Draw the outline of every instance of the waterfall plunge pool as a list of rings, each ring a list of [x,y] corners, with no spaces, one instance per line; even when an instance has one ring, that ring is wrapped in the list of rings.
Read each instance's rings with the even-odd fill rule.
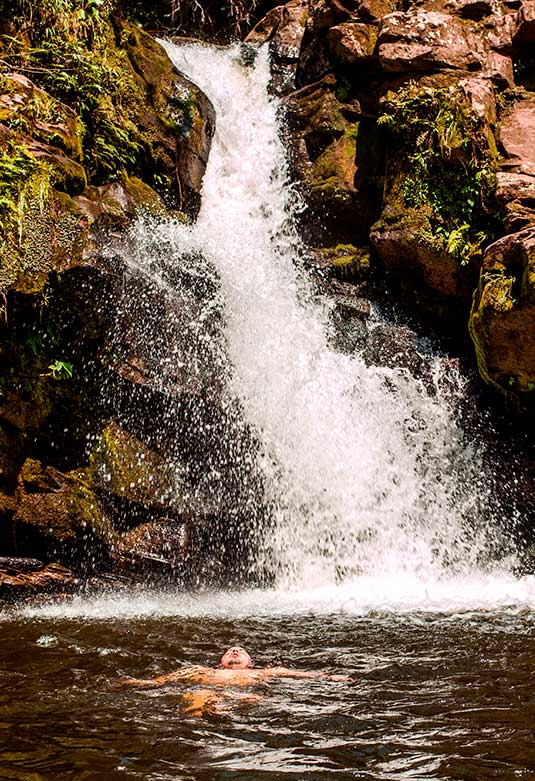
[[[481,584],[478,609],[470,609],[465,601],[476,596],[461,588],[455,607],[451,595],[435,593],[428,603],[414,604],[390,608],[387,603],[372,605],[343,590],[298,596],[259,592],[182,595],[150,594],[101,597],[5,615],[2,631],[0,778],[16,781],[82,781],[128,779],[143,781],[325,779],[397,779],[530,779],[535,777],[534,700],[533,583],[517,581],[501,588],[504,605],[492,607],[492,584]],[[351,674],[351,682],[280,679],[262,685],[257,702],[229,701],[222,713],[187,719],[180,709],[187,685],[148,691],[111,691],[120,676],[153,677],[186,664],[216,665],[221,651],[235,642],[246,646],[260,666],[273,664]]]

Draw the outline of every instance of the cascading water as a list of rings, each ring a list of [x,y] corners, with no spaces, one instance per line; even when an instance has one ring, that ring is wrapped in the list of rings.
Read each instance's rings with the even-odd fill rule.
[[[300,266],[304,251],[292,220],[297,196],[288,182],[284,148],[280,138],[280,113],[277,101],[268,96],[269,66],[267,50],[259,51],[253,68],[241,63],[239,46],[229,50],[163,43],[176,67],[204,90],[216,107],[217,127],[204,182],[201,213],[195,225],[171,224],[138,228],[134,267],[154,276],[156,269],[180,268],[200,255],[216,268],[224,309],[226,352],[230,365],[228,395],[238,398],[245,418],[261,442],[256,465],[262,474],[271,518],[257,562],[277,571],[279,584],[329,585],[358,575],[412,577],[425,581],[450,572],[471,572],[485,561],[486,537],[481,520],[486,501],[486,479],[474,448],[464,443],[447,402],[438,395],[430,396],[421,383],[404,370],[366,366],[360,355],[347,356],[335,352],[329,344],[329,303],[315,300]]]

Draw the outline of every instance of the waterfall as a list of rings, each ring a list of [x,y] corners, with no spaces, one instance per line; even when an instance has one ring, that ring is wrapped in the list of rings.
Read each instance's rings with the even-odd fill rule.
[[[203,186],[202,205],[197,222],[191,226],[176,222],[137,229],[138,250],[132,263],[149,273],[193,262],[191,257],[202,256],[216,271],[225,327],[227,395],[238,400],[241,413],[261,444],[254,457],[263,481],[270,518],[257,555],[257,565],[273,569],[281,586],[331,585],[360,576],[438,579],[449,573],[470,573],[485,565],[488,542],[483,519],[488,513],[488,480],[475,447],[465,442],[448,402],[438,391],[433,395],[405,369],[367,366],[359,353],[350,356],[334,351],[329,338],[330,304],[313,293],[302,264],[306,253],[295,228],[295,212],[300,202],[288,180],[285,152],[280,135],[281,112],[278,100],[268,95],[269,65],[267,49],[260,49],[253,66],[242,64],[239,45],[225,50],[194,44],[179,46],[163,43],[175,66],[201,88],[215,105],[217,126]]]

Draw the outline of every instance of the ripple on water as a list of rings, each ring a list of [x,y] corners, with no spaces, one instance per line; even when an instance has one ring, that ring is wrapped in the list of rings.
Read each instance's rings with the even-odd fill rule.
[[[0,723],[9,740],[0,743],[0,777],[12,779],[89,779],[206,779],[338,779],[472,779],[535,777],[535,753],[530,726],[535,722],[533,695],[535,654],[525,635],[533,623],[525,608],[447,613],[302,613],[255,616],[240,614],[181,613],[125,615],[88,621],[79,604],[79,616],[48,614],[47,610],[28,612],[3,623],[3,665],[0,695]],[[223,714],[188,720],[180,711],[183,688],[113,692],[112,685],[120,676],[151,677],[189,663],[215,664],[222,649],[235,641],[248,646],[262,666],[275,661],[288,666],[350,673],[351,683],[320,680],[274,680],[260,689],[257,702],[233,701]],[[37,644],[43,636],[55,637],[55,644]]]

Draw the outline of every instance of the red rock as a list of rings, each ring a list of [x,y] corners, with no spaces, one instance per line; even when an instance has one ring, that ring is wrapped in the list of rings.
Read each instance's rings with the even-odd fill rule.
[[[310,31],[316,34],[328,29],[337,24],[348,19],[358,6],[358,0],[311,0],[310,5],[310,15],[308,25]]]
[[[517,15],[512,13],[502,15],[498,13],[489,20],[488,25],[487,44],[494,50],[506,54],[511,54],[513,50],[513,38],[516,32],[518,26]]]
[[[269,41],[272,60],[273,81],[271,87],[277,94],[285,94],[296,88],[295,78],[308,18],[308,0],[290,0],[286,5],[273,9],[256,26],[246,39],[247,43],[259,44]]]
[[[72,571],[56,563],[52,563],[37,570],[28,572],[24,570],[13,568],[0,568],[0,598],[11,600],[25,597],[41,593],[49,593],[59,591],[72,590],[77,581]]]
[[[446,14],[420,9],[413,9],[407,13],[400,12],[389,14],[382,21],[378,41],[378,52],[380,64],[386,72],[429,72],[442,69],[481,70],[486,55],[481,43],[465,24],[458,19]]]
[[[495,83],[498,88],[502,89],[506,89],[514,86],[514,80],[513,65],[511,57],[495,52],[491,52],[486,57],[484,63],[484,69],[483,74]]]
[[[517,27],[515,32],[514,41],[515,44],[529,44],[535,42],[535,0],[524,0],[521,5],[517,19]]]
[[[484,256],[479,285],[474,297],[470,322],[470,332],[475,344],[479,370],[484,380],[506,392],[510,391],[534,393],[535,389],[535,341],[529,336],[535,332],[535,230],[531,228],[520,232],[506,236],[488,247]]]
[[[505,211],[505,224],[509,232],[516,232],[535,224],[535,211],[532,207],[535,203],[535,177],[527,174],[501,171],[497,173],[496,200]]]
[[[327,38],[331,50],[340,62],[350,65],[369,61],[373,56],[377,39],[377,28],[373,25],[354,22],[347,22],[331,28],[328,33]]]
[[[459,85],[468,99],[473,113],[482,120],[485,125],[495,126],[496,122],[496,103],[494,89],[487,79],[477,77],[475,78],[464,79],[459,82]]]
[[[499,136],[506,162],[502,168],[520,173],[535,175],[535,98],[529,97],[516,102],[509,113],[500,125]]]

